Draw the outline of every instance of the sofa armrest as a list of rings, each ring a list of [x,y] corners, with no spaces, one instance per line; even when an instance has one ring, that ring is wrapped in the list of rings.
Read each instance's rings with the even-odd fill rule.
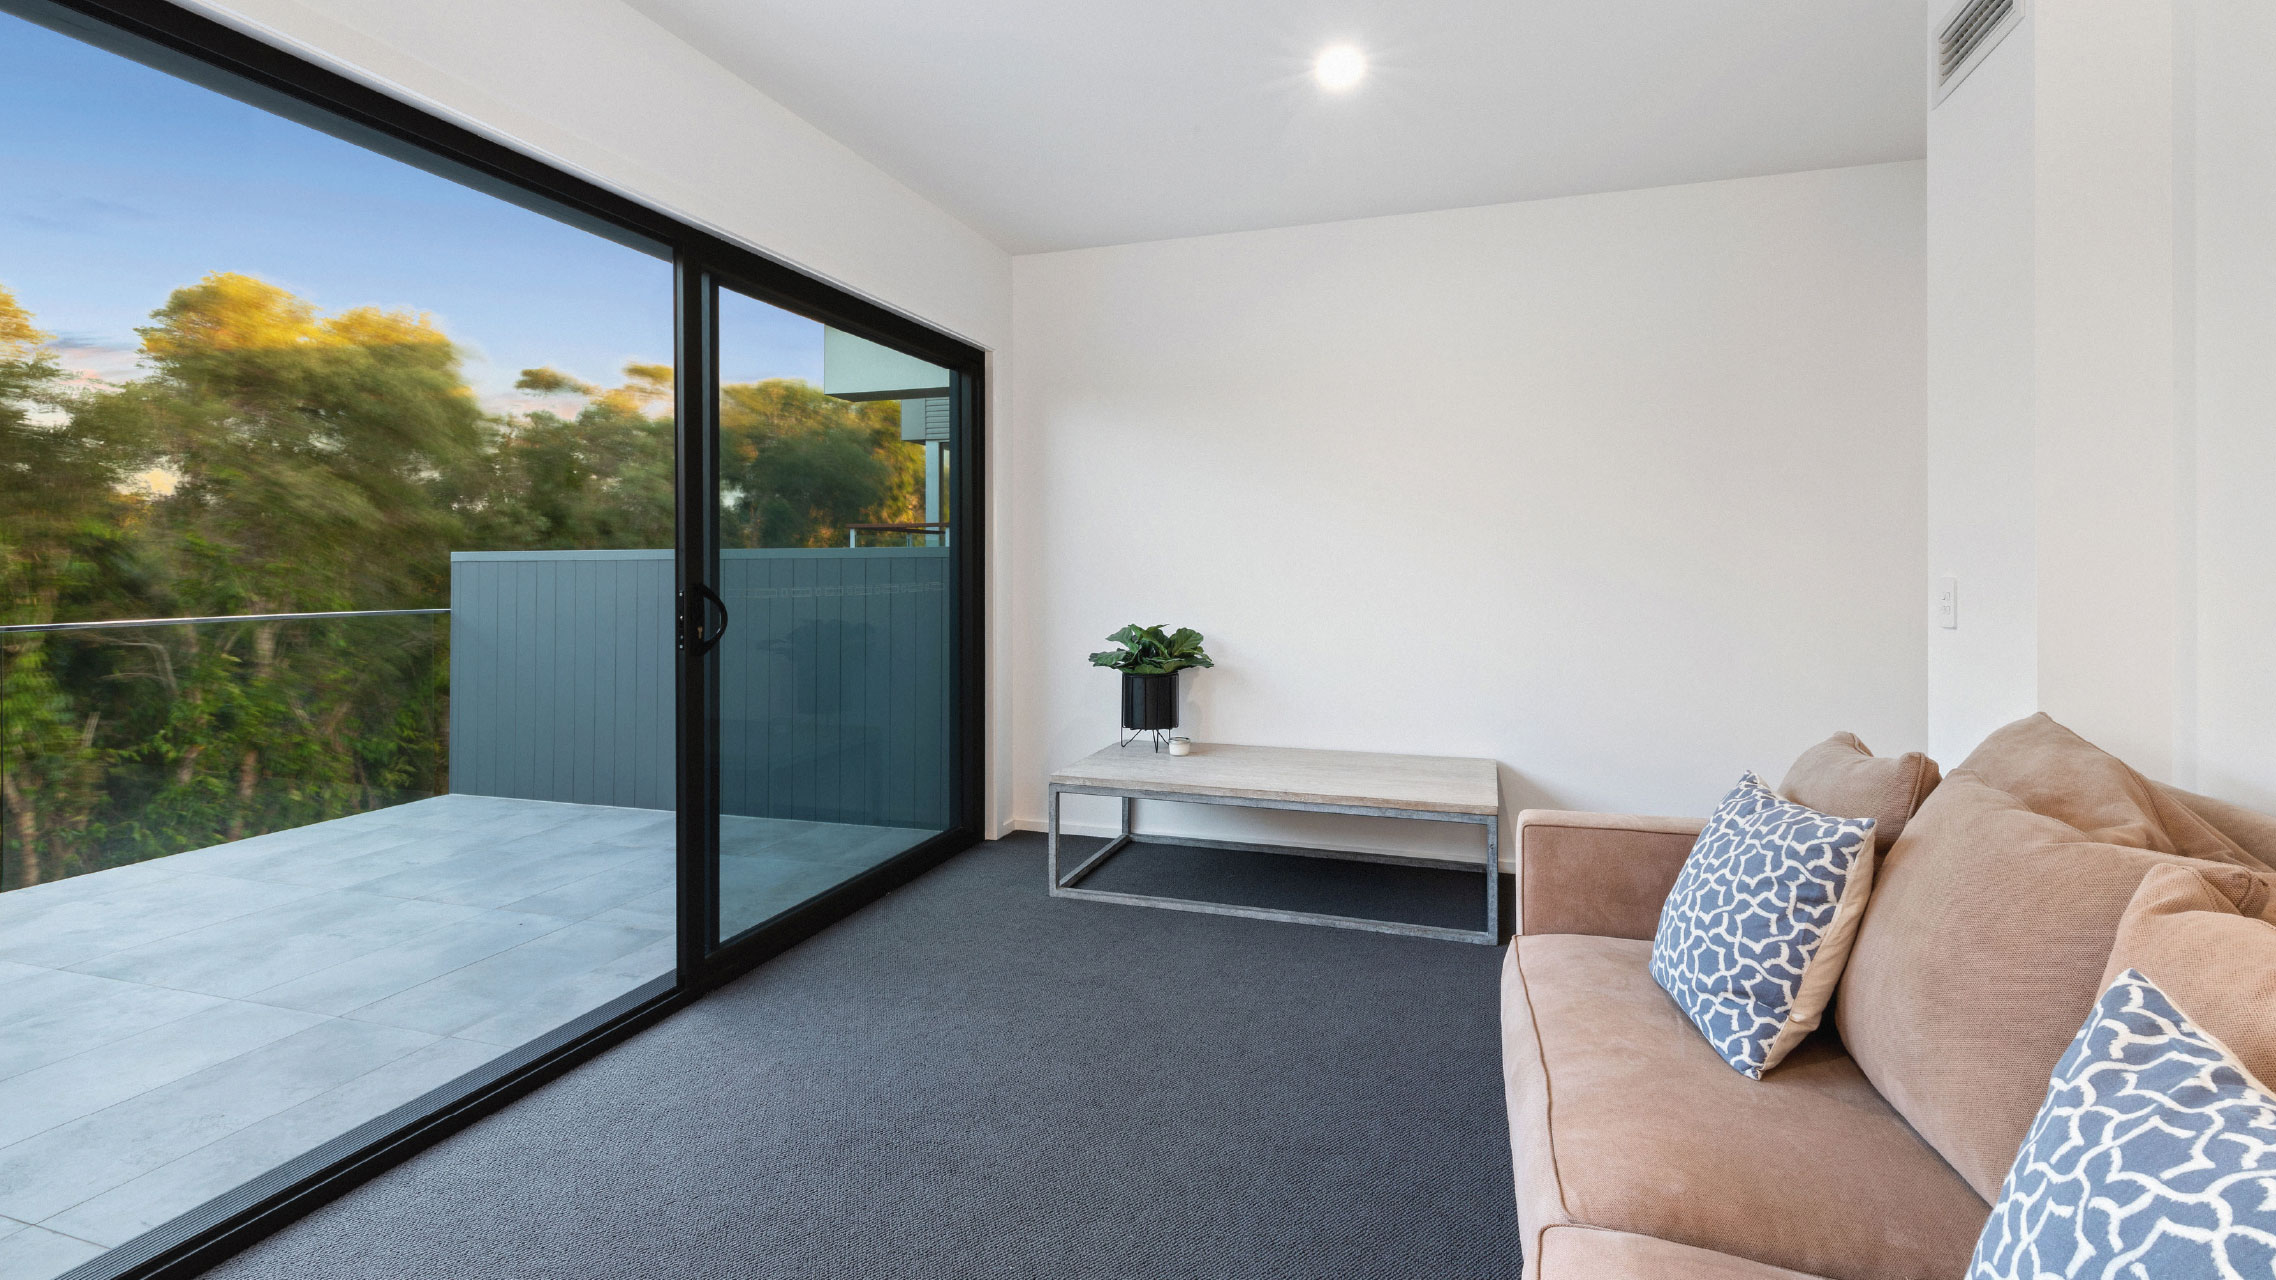
[[[1525,809],[1517,817],[1516,934],[1564,933],[1647,939],[1654,937],[1661,908],[1705,822],[1701,819]]]

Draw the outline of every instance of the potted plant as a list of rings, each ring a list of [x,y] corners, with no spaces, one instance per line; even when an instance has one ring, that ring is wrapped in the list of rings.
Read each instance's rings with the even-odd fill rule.
[[[1142,627],[1131,623],[1107,638],[1120,648],[1090,654],[1090,663],[1122,673],[1122,726],[1128,730],[1162,733],[1178,726],[1176,672],[1191,667],[1209,668],[1215,664],[1202,649],[1203,634],[1186,627],[1169,634],[1163,626]]]

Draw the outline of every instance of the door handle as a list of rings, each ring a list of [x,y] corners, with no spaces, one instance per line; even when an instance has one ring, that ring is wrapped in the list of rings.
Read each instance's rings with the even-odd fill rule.
[[[679,624],[679,646],[701,656],[715,648],[728,629],[732,617],[722,598],[709,585],[697,583],[691,592],[696,598],[696,610],[689,609],[689,592],[682,592]],[[717,609],[718,621],[716,628],[707,629],[707,606]]]

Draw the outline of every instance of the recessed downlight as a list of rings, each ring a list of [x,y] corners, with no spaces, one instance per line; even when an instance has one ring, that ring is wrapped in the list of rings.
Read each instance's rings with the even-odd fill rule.
[[[1335,92],[1346,91],[1356,86],[1366,75],[1367,63],[1365,55],[1358,47],[1348,44],[1339,44],[1327,48],[1318,55],[1314,68],[1314,78],[1322,88]]]

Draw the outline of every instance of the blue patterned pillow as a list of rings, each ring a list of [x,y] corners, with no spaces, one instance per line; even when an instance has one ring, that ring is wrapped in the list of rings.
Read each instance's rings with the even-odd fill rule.
[[[1781,799],[1748,771],[1703,829],[1662,910],[1649,970],[1732,1068],[1758,1079],[1818,1025],[1833,994],[1871,887],[1874,864],[1873,820],[1830,816]]]
[[[2105,991],[2053,1073],[2050,1091],[2008,1175],[1970,1266],[1970,1280],[2029,1280],[2042,1276],[2185,1280],[2276,1276],[2276,1099],[2228,1049],[2194,1024],[2139,970],[2127,969]]]

